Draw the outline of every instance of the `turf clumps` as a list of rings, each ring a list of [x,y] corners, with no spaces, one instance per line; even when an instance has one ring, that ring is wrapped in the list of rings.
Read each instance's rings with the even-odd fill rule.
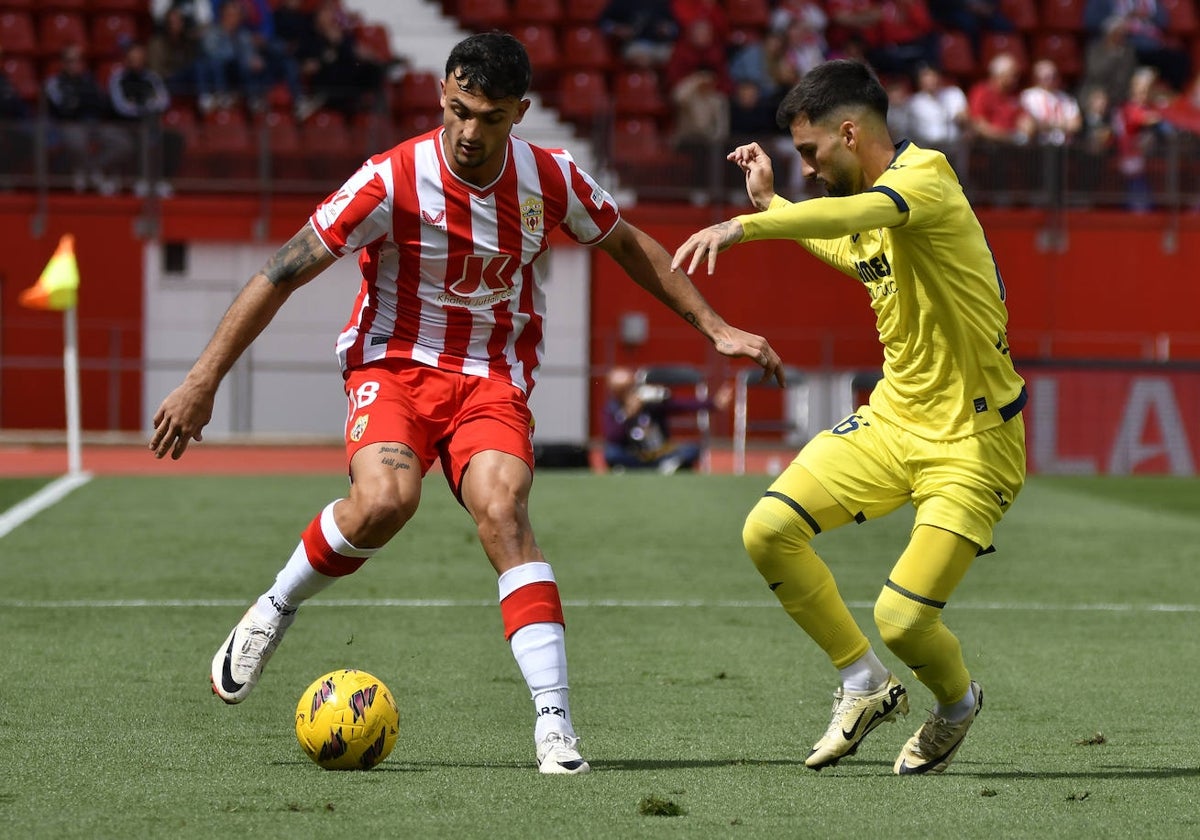
[[[638,813],[643,816],[654,816],[667,817],[682,816],[687,813],[682,806],[671,800],[654,795],[650,795],[642,799],[638,805]]]

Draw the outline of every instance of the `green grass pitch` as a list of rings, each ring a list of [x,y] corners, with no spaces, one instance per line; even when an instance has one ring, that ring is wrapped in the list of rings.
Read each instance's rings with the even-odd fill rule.
[[[870,735],[856,756],[818,775],[801,762],[826,725],[836,673],[772,599],[739,544],[742,518],[769,482],[762,476],[603,476],[544,470],[535,482],[532,512],[540,543],[556,571],[566,606],[574,717],[594,772],[584,777],[541,777],[533,767],[531,703],[501,633],[494,579],[466,517],[438,478],[428,481],[420,512],[404,533],[361,570],[306,606],[249,701],[227,708],[209,693],[207,671],[212,654],[252,597],[267,586],[311,515],[345,488],[340,477],[98,478],[0,539],[0,735],[4,744],[0,820],[8,837],[192,837],[631,838],[654,837],[1188,838],[1200,835],[1200,731],[1196,717],[1200,582],[1200,481],[1176,479],[1032,479],[997,534],[998,553],[980,558],[945,613],[985,691],[986,708],[945,776],[900,779],[890,773],[893,759],[932,701],[910,676],[913,715]],[[310,763],[295,742],[291,721],[297,697],[316,676],[340,666],[368,669],[389,684],[401,708],[401,735],[392,756],[373,772],[331,774]],[[869,608],[906,536],[912,516],[902,513],[823,536],[816,543],[868,634],[875,639]],[[33,482],[0,481],[0,500],[9,505],[36,488]]]

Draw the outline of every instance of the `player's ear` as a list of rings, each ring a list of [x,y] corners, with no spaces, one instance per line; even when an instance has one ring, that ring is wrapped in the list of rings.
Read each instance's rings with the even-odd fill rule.
[[[519,104],[516,115],[513,121],[514,125],[521,122],[531,104],[531,100],[527,99],[522,99]]]
[[[852,151],[856,148],[858,138],[859,126],[854,120],[844,120],[839,127],[839,137],[845,146]]]

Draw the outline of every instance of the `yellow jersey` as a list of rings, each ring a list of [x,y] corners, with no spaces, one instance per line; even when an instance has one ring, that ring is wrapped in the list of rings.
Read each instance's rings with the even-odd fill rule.
[[[830,265],[860,280],[869,295],[884,353],[883,376],[869,398],[873,411],[930,440],[953,440],[1002,424],[1020,411],[1026,400],[1024,383],[1011,362],[1006,334],[1005,286],[981,226],[944,154],[904,142],[899,144],[890,165],[870,188],[854,196],[816,198],[794,204],[777,196],[766,211],[739,216],[746,240],[793,239]]]

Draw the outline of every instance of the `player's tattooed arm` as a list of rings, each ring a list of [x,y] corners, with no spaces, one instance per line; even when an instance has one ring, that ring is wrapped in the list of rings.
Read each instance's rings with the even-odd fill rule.
[[[311,225],[306,224],[268,260],[260,272],[272,285],[277,286],[284,283],[303,284],[314,277],[336,260],[322,242]]]

